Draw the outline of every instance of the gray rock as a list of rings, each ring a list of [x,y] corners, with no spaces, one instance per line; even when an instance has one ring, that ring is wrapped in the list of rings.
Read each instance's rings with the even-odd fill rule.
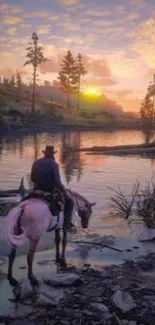
[[[125,313],[135,308],[136,307],[136,303],[133,300],[132,296],[126,292],[124,292],[120,290],[118,290],[111,298],[114,304],[119,308]]]
[[[36,289],[32,289],[34,288],[30,285],[30,281],[26,280],[22,280],[13,290],[13,291],[15,298],[23,300],[30,298],[32,298],[36,293]]]
[[[87,310],[85,310],[81,313],[86,316],[91,317],[94,315],[94,312],[86,309]]]
[[[122,323],[122,325],[137,325],[137,323],[138,322],[134,321],[123,320]]]
[[[112,317],[112,316],[109,311],[108,307],[101,303],[91,303],[89,306],[91,310],[95,310],[93,311],[100,313],[104,319],[108,319]]]
[[[44,282],[52,286],[64,286],[62,287],[75,286],[80,285],[84,283],[83,279],[78,275],[73,273],[69,274],[68,273],[64,273],[62,274],[57,274],[51,278],[48,278],[44,279]]]
[[[49,297],[48,298],[45,294],[41,293],[38,295],[37,301],[36,299],[36,304],[40,306],[56,306],[56,301],[55,301]]]
[[[120,286],[118,285],[112,285],[111,287],[112,291],[114,291],[115,292],[119,290]]]
[[[145,298],[143,299],[145,299],[151,302],[151,301],[154,302],[155,300],[155,295],[147,295],[143,297]]]
[[[16,320],[12,322],[11,321],[11,325],[22,325],[20,324],[25,325],[35,325],[35,323],[30,321],[24,320],[22,318],[22,322],[21,320]]]

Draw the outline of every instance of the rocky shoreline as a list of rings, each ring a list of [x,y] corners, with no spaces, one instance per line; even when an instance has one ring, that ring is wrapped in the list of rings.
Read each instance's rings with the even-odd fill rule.
[[[43,324],[56,325],[149,325],[155,325],[155,254],[153,253],[134,261],[130,260],[121,265],[117,266],[91,268],[90,264],[81,269],[73,267],[65,273],[60,272],[49,280],[45,280],[44,286],[48,287],[48,294],[42,289],[42,284],[40,284],[40,289],[36,291],[28,285],[24,286],[22,283],[19,287],[14,290],[14,298],[12,302],[16,309],[22,309],[22,315],[15,313],[14,317],[4,316],[0,316],[0,325],[39,325]],[[53,295],[55,292],[55,298]]]

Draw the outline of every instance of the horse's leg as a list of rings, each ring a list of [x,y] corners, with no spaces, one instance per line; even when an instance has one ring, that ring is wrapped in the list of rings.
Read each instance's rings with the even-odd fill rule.
[[[65,253],[67,242],[67,231],[65,227],[63,230],[62,248],[61,263],[62,268],[66,268],[67,266],[67,264],[65,258]]]
[[[38,280],[34,277],[32,268],[33,264],[34,255],[37,244],[39,240],[40,239],[38,239],[34,241],[30,240],[29,245],[29,250],[27,255],[28,271],[28,279],[29,279],[31,284],[34,285],[38,285]]]
[[[56,263],[60,263],[61,261],[59,248],[60,242],[60,229],[56,229],[55,232],[55,238],[56,252]]]
[[[12,247],[9,255],[9,260],[8,271],[7,278],[9,281],[10,285],[15,286],[19,283],[18,282],[17,280],[13,278],[12,273],[12,269],[13,265],[16,255],[16,247]]]

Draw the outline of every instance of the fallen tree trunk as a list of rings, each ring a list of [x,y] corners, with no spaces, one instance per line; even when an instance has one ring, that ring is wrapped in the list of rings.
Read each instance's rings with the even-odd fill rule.
[[[155,153],[155,143],[147,145],[146,144],[130,145],[112,146],[96,146],[88,148],[88,147],[80,149],[78,150],[81,151],[86,152],[86,154],[90,155],[94,154],[115,155],[126,155],[145,154],[150,154],[154,155]]]
[[[112,148],[108,150],[104,149],[104,150],[91,151],[86,153],[88,155],[95,155],[99,154],[108,155],[139,155],[143,154],[150,155],[155,155],[155,147],[153,148],[131,148],[126,149],[122,148],[118,149],[114,149]]]
[[[104,151],[121,150],[119,149],[126,150],[130,149],[134,150],[139,149],[145,150],[143,149],[154,150],[155,150],[155,143],[151,143],[149,144],[143,144],[127,145],[111,146],[98,146],[88,147],[77,149],[76,150],[72,149],[74,151],[82,151],[87,152],[91,151],[95,152],[100,151]]]

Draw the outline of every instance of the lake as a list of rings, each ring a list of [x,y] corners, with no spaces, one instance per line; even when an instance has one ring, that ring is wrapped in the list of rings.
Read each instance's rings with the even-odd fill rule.
[[[130,228],[125,221],[120,218],[115,218],[108,216],[107,212],[110,206],[110,198],[113,194],[109,187],[116,189],[119,185],[126,195],[131,195],[133,181],[138,180],[143,185],[147,183],[151,178],[155,170],[155,160],[144,157],[136,156],[128,157],[122,157],[98,155],[87,155],[83,152],[68,153],[69,148],[79,148],[95,146],[106,146],[129,144],[136,144],[144,142],[145,137],[141,131],[122,131],[108,132],[102,131],[58,132],[31,134],[17,136],[13,134],[0,138],[0,189],[8,189],[17,188],[23,175],[26,179],[30,171],[33,160],[42,156],[42,151],[46,145],[54,145],[57,151],[55,156],[60,166],[60,171],[63,183],[69,188],[83,194],[88,200],[98,202],[94,208],[90,228],[90,230],[101,235],[111,235],[115,237],[118,245],[124,245],[128,247],[130,242],[130,238],[132,234]],[[45,246],[40,245],[41,249]],[[26,180],[25,185],[28,186]],[[149,247],[153,248],[152,244]]]

